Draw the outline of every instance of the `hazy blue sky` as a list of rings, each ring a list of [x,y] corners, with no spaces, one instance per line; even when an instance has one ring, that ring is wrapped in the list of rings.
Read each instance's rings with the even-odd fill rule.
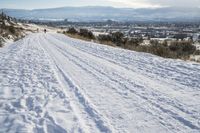
[[[0,0],[0,8],[16,8],[27,9],[46,8],[58,7],[71,6],[107,6],[122,7],[141,8],[152,8],[161,7],[172,6],[191,7],[200,7],[200,0]]]

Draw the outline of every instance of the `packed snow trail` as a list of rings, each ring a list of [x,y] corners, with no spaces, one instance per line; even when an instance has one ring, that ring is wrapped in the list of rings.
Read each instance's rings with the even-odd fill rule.
[[[177,60],[165,59],[149,54],[135,52],[69,38],[64,35],[54,33],[40,34],[33,34],[0,50],[0,132],[17,133],[64,133],[68,132],[93,133],[103,132],[110,133],[153,133],[157,132],[178,133],[200,133],[200,64]]]

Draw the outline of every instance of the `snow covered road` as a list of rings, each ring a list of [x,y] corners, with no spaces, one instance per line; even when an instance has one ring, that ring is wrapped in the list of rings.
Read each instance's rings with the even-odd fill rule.
[[[135,52],[101,45],[69,38],[63,35],[54,33],[40,34],[33,34],[0,50],[0,132],[17,133],[62,133],[71,132],[96,133],[100,132],[113,133],[155,133],[159,132],[166,133],[200,133],[200,64],[175,60],[165,59],[149,54]]]

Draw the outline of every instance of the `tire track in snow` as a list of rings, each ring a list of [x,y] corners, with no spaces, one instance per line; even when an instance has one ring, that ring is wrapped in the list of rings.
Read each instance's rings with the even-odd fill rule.
[[[198,126],[194,125],[189,121],[182,117],[180,117],[177,113],[173,113],[175,112],[169,110],[164,107],[160,106],[164,103],[158,103],[160,104],[156,103],[160,101],[155,102],[151,101],[152,100],[147,97],[143,96],[137,92],[130,89],[123,83],[121,83],[119,82],[122,81],[130,81],[126,79],[125,79],[119,75],[117,75],[116,74],[115,72],[115,77],[116,76],[117,76],[121,78],[122,79],[117,80],[112,78],[113,75],[111,75],[110,80],[114,81],[115,83],[119,83],[121,84],[123,89],[123,87],[124,87],[131,92],[135,94],[136,94],[142,98],[147,100],[151,102],[150,103],[163,112],[171,115],[171,117],[175,119],[184,125],[190,127],[188,128],[199,130],[200,128]],[[101,72],[98,70],[102,67],[98,65],[97,66],[95,69],[94,66],[90,65],[89,64],[89,63],[82,61],[84,60],[81,60],[78,56],[72,55],[70,56],[74,56],[75,59],[79,59],[78,63],[79,62],[83,62],[94,69],[99,72],[105,76],[108,76],[109,72],[101,73],[106,70],[105,69],[101,70]],[[172,105],[170,106],[174,106],[176,108],[181,110],[179,111],[183,111],[185,113],[189,113],[187,112],[186,112],[182,109],[177,107],[170,103]],[[63,51],[65,51],[62,48],[58,48]],[[133,84],[134,83],[130,83],[128,84],[135,85],[135,83]],[[169,103],[165,103],[166,107],[168,105],[166,104],[170,104]],[[155,95],[154,93],[154,96],[159,95],[161,94],[157,94]],[[56,47],[60,47],[56,44],[54,44],[58,46]],[[140,86],[138,87],[142,87],[142,88],[144,87]],[[195,117],[195,119],[199,119],[197,118]],[[70,57],[69,57],[67,58],[72,58]],[[88,69],[86,68],[85,68],[83,69]],[[60,43],[62,43],[61,41]],[[70,54],[69,52],[68,54]],[[83,55],[82,57],[84,57]],[[172,100],[171,102],[173,102]],[[66,51],[65,52],[66,54]],[[75,60],[74,61],[75,63]],[[91,61],[90,63],[91,64]],[[80,64],[79,65],[80,67]]]
[[[120,82],[120,80],[122,81],[125,79],[116,80],[116,78],[113,78],[109,77],[109,79],[115,83],[116,84],[122,85],[121,86],[122,89],[123,87],[125,91],[129,90],[130,93],[134,93],[135,94],[147,102],[147,101],[151,103],[151,104],[159,109],[164,113],[169,114],[171,114],[172,117],[180,122],[186,126],[190,127],[190,128],[199,130],[199,127],[198,127],[194,125],[189,121],[181,117],[180,117],[175,113],[169,110],[164,108],[161,106],[159,106],[163,104],[160,103],[160,105],[155,102],[150,101],[150,99],[145,96],[143,96],[136,91],[132,90],[123,83]],[[83,65],[78,64],[78,63],[73,60],[72,60],[74,63],[83,69],[91,73],[93,73],[93,75],[96,75],[97,78],[97,75],[95,73],[96,72],[89,71],[88,68],[84,68]],[[101,74],[108,77],[108,74],[98,70],[100,68],[96,69],[92,68],[93,69],[100,73]],[[142,86],[135,84],[131,84],[136,87],[140,87],[144,88]],[[119,91],[119,92],[120,94],[126,96],[128,95],[126,94],[121,93],[121,91]],[[170,123],[167,124],[168,125],[172,126],[167,129],[169,129],[173,127],[173,125],[170,125]],[[150,113],[148,110],[147,112],[151,114],[152,116],[153,114],[153,112]],[[161,118],[163,116],[160,115],[159,117]],[[161,124],[162,122],[164,125],[164,121],[163,123],[161,120]],[[75,57],[76,59],[78,58],[76,57]],[[163,120],[164,118],[164,117],[162,118]],[[105,74],[106,74],[107,74],[106,76]],[[166,122],[165,124],[166,126]],[[80,63],[80,60],[79,61]],[[87,64],[88,66],[88,63]]]
[[[63,83],[62,81],[62,77],[61,79],[62,75],[60,78],[60,73],[59,75],[61,69],[59,69],[59,68],[55,61],[54,57],[50,56],[49,52],[46,51],[48,50],[43,47],[41,43],[44,42],[44,37],[45,39],[44,35],[42,36],[40,36],[38,40],[38,43],[39,45],[43,50],[46,54],[49,59],[50,59],[50,63],[54,72],[56,73],[56,78],[57,78],[59,83],[61,87],[61,92],[59,92],[60,94],[63,93],[62,96],[64,99],[66,95],[66,97],[68,97],[70,105],[71,106],[73,111],[78,119],[78,120],[81,125],[81,129],[79,129],[79,131],[80,133],[85,132],[83,133],[91,132],[88,127],[87,127],[85,122],[81,116],[78,114],[82,114],[77,110],[79,110],[74,103],[70,95],[68,94],[70,93],[65,91],[68,90],[70,86],[66,87],[65,83],[64,85],[65,81]]]
[[[168,66],[170,67],[164,67],[163,69],[163,63],[167,64],[165,62],[166,59],[159,58],[162,60],[164,60],[164,61],[160,63],[161,62],[151,60],[157,56],[155,56],[147,61],[143,61],[143,59],[139,59],[141,58],[141,54],[145,54],[150,56],[154,56],[153,55],[145,53],[139,53],[140,55],[135,58],[131,58],[130,56],[126,56],[122,54],[116,54],[113,56],[111,56],[115,53],[111,53],[109,50],[101,49],[97,49],[94,45],[100,45],[98,44],[93,44],[79,40],[75,40],[71,38],[63,37],[64,39],[69,41],[70,45],[84,52],[92,55],[106,60],[113,63],[123,67],[134,72],[135,72],[135,70],[131,68],[130,64],[134,66],[135,64],[140,65],[137,71],[138,71],[142,74],[148,75],[151,78],[162,80],[162,82],[167,82],[165,83],[170,84],[177,85],[177,82],[180,82],[181,87],[180,90],[183,89],[185,89],[189,84],[190,88],[191,86],[197,89],[198,90],[200,86],[199,86],[198,82],[197,84],[191,84],[190,79],[191,81],[195,78],[197,79],[200,78],[200,75],[198,75],[198,77],[194,77],[187,73],[189,68],[187,67],[180,67],[185,68],[185,70],[178,69],[180,65],[176,65],[176,67]],[[181,82],[182,80],[178,79],[181,77],[174,77],[176,78],[170,80],[170,83],[165,81],[165,77],[166,78],[170,79],[170,76],[176,76],[172,74],[175,72],[178,73],[182,73],[182,75],[188,75],[188,76],[184,78],[188,78],[188,82]],[[194,72],[199,72],[200,69],[197,68],[192,70]],[[55,35],[56,39],[63,41],[61,38],[58,38],[58,35]],[[158,78],[159,74],[162,74],[160,73],[165,74]],[[120,63],[118,62],[120,58],[121,59],[124,59],[119,61],[121,62]],[[151,72],[150,70],[144,68],[151,68]],[[98,54],[98,50],[102,51]],[[126,59],[128,59],[128,62],[124,61]],[[156,68],[155,66],[155,62],[160,64],[156,64]],[[139,54],[135,52],[134,55]],[[74,43],[70,43],[71,40]],[[84,43],[80,45],[79,44],[79,43]],[[126,50],[122,50],[121,48],[121,51],[125,51]],[[102,56],[102,52],[103,54],[105,56]],[[100,46],[103,47],[107,47],[105,46]],[[116,49],[116,51],[119,50],[119,49]],[[109,57],[113,57],[112,59]],[[176,64],[175,62],[174,60],[174,64]],[[139,68],[143,68],[142,70]],[[138,57],[140,58],[138,59],[137,59]],[[172,67],[172,69],[169,68]],[[146,73],[143,72],[146,71]],[[175,80],[176,82],[173,81]]]
[[[29,36],[11,45],[11,49],[7,52],[8,56],[1,62],[0,66],[3,65],[0,69],[0,79],[2,79],[0,86],[2,87],[0,95],[6,96],[7,100],[2,100],[0,97],[0,112],[6,111],[0,116],[0,132],[6,132],[10,133],[17,132],[23,133],[36,132],[48,133],[46,132],[57,132],[61,133],[68,132],[73,132],[68,125],[64,125],[69,128],[65,130],[62,126],[58,125],[55,118],[51,117],[49,112],[51,112],[56,109],[48,110],[51,105],[53,100],[57,100],[58,104],[62,104],[64,100],[62,99],[68,100],[67,98],[63,97],[56,85],[56,81],[54,75],[49,67],[48,59],[46,57],[44,53],[39,46],[37,36],[34,35],[30,37]],[[71,124],[76,123],[76,120],[71,120]],[[76,124],[74,131],[79,128]],[[2,74],[5,74],[4,78],[2,78]],[[65,109],[62,110],[67,110],[67,105]]]
[[[108,133],[115,132],[113,127],[111,126],[106,118],[96,110],[94,106],[84,93],[80,87],[76,85],[70,77],[64,72],[60,66],[61,64],[60,65],[57,58],[51,56],[55,65],[56,65],[56,68],[60,73],[64,79],[66,84],[64,84],[70,87],[65,89],[70,89],[75,95],[78,101],[84,108],[84,109],[89,116],[91,120],[93,120],[100,131],[100,132],[104,132]],[[52,51],[49,48],[46,48],[50,50],[47,52]],[[45,39],[43,40],[49,40],[44,37]],[[48,41],[48,44],[52,43]]]
[[[188,111],[185,109],[180,108],[185,106],[183,105],[185,104],[181,104],[181,101],[176,101],[178,103],[179,102],[180,104],[176,106],[178,108],[182,111],[186,113],[187,113],[191,114],[195,110]],[[166,87],[161,85],[158,83],[157,83],[154,81],[147,78],[142,75],[140,75],[141,80],[142,79],[146,79],[145,80],[149,81],[149,84],[151,82],[158,85],[158,86],[166,88]],[[103,57],[99,57],[98,55],[94,55],[94,53],[89,53],[90,54],[94,56],[95,57],[97,57],[97,59],[103,59],[105,58]],[[173,89],[179,88],[179,86],[171,85],[169,86],[174,88]],[[112,64],[113,63],[115,64],[112,65],[119,65],[117,64],[109,60],[107,60],[105,59],[107,61]],[[126,79],[125,81],[130,81],[130,79]],[[80,49],[76,49],[81,51],[83,50]],[[83,52],[87,53],[89,52],[84,51]],[[135,71],[133,71],[131,72],[135,73]],[[57,39],[57,40],[61,41],[58,39]],[[121,65],[118,66],[121,67]],[[132,70],[128,69],[129,70],[131,71]],[[118,76],[120,76],[119,74]],[[163,80],[162,82],[164,82]],[[182,89],[181,87],[180,89]],[[173,102],[172,100],[171,102]],[[198,113],[197,111],[196,113]]]
[[[142,126],[134,131],[145,131],[139,129],[144,129],[151,130],[151,122],[154,122],[163,128],[155,127],[162,132],[166,131],[173,132],[200,132],[200,122],[198,125],[198,116],[199,108],[193,105],[189,106],[165,93],[163,87],[172,87],[177,90],[186,89],[184,85],[180,85],[181,82],[174,80],[172,85],[169,85],[169,81],[165,82],[162,78],[157,84],[155,80],[161,76],[166,76],[164,73],[156,78],[150,79],[149,75],[143,71],[152,65],[144,65],[145,69],[136,76],[138,69],[130,68],[135,65],[128,65],[126,61],[119,61],[128,57],[124,52],[121,56],[116,55],[120,52],[113,53],[105,50],[99,45],[95,45],[89,49],[84,43],[80,44],[74,40],[77,44],[72,45],[70,41],[64,42],[62,37],[58,34],[48,35],[50,34],[38,34],[31,35],[10,46],[7,51],[0,52],[0,57],[1,61],[0,68],[0,121],[0,132],[83,132],[130,132],[130,129],[125,124],[118,123],[118,115],[123,110],[127,113],[134,113],[126,115],[132,118],[138,118],[143,121],[137,125],[138,119],[131,120],[119,115],[119,119],[123,119],[133,123],[133,127]],[[76,79],[72,74],[78,75],[79,71],[74,73],[69,70],[76,70],[66,65],[71,65],[82,72],[83,75],[94,79],[96,85],[100,85],[104,86],[103,98],[107,99],[105,92],[113,92],[114,101],[119,100],[119,104],[109,104],[99,101],[93,102],[103,97],[97,95],[93,90],[85,85],[86,79],[82,79],[79,83],[75,83],[81,79]],[[180,70],[176,69],[176,73],[181,74],[176,77],[183,75],[187,78],[190,73],[187,74],[188,71],[193,72],[199,70],[197,65],[192,71],[192,67],[183,65]],[[185,84],[190,82],[195,84],[188,88],[192,90],[198,95],[197,89],[198,85],[195,79],[198,75],[197,73],[196,76],[187,80]],[[167,76],[173,71],[173,66],[167,69],[158,63],[159,73],[153,74],[161,74],[160,71],[170,72]],[[141,65],[149,62],[137,60],[133,62]],[[145,116],[149,116],[147,122],[150,126],[146,126],[143,120]],[[115,105],[119,107],[110,108],[104,112],[104,109],[109,105]],[[118,106],[123,103],[132,107],[122,106]],[[113,111],[113,115],[110,116],[107,114],[111,113],[106,111]],[[131,117],[139,114],[145,114],[138,117]],[[142,113],[138,112],[133,108],[138,108]],[[157,85],[152,87],[151,81]],[[74,123],[71,130],[69,124]],[[117,110],[112,110],[120,107],[124,108]],[[96,54],[99,48],[100,55]],[[133,58],[127,59],[132,62]],[[176,66],[181,65],[177,62]],[[92,97],[92,94],[98,98]],[[114,59],[110,58],[114,55]]]

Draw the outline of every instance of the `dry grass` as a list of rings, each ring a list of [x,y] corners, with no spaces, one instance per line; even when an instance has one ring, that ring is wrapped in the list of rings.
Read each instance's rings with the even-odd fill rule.
[[[3,47],[3,44],[0,43],[0,48]]]
[[[92,40],[84,37],[77,34],[72,34],[66,33],[64,34],[72,38],[83,40],[88,41],[92,41]]]
[[[112,43],[114,42],[108,41],[99,41],[101,42],[97,41],[97,43],[110,46],[116,47],[116,44]]]
[[[114,42],[108,41],[99,41],[95,39],[96,40],[89,39],[79,35],[80,34],[73,34],[65,33],[65,35],[67,35],[69,37],[82,40],[90,42],[92,41],[93,42],[105,45],[116,47],[116,44],[112,43]],[[62,32],[57,32],[60,33]]]
[[[1,40],[0,41],[0,48],[4,46]]]
[[[65,33],[65,35],[67,35],[69,37],[82,40],[90,42],[94,42],[99,44],[111,46],[116,47],[116,44],[112,43],[114,42],[108,41],[101,41],[89,39],[84,37],[77,34],[73,34]]]

